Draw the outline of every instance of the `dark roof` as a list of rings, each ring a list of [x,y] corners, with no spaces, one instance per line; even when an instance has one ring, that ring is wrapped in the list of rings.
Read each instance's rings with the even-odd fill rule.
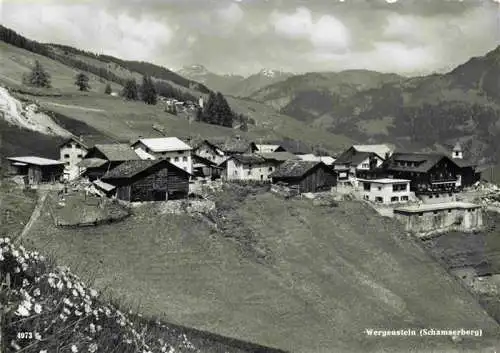
[[[373,155],[375,155],[375,153],[371,152],[358,152],[352,149],[348,149],[337,158],[334,162],[334,164],[338,165],[339,164],[348,164],[351,166],[356,166],[358,165],[366,159]]]
[[[60,146],[61,147],[70,141],[73,141],[81,144],[87,149],[89,149],[93,147],[97,144],[109,144],[116,143],[116,141],[104,135],[84,135],[80,136],[73,136],[64,141]]]
[[[300,158],[289,152],[284,151],[286,152],[277,152],[259,153],[257,154],[267,160],[283,161],[290,160],[296,160]]]
[[[332,169],[322,162],[316,161],[292,160],[288,160],[281,164],[269,177],[276,178],[299,178],[303,176],[312,169],[318,166],[318,165],[322,165],[333,172],[331,174],[335,173]]]
[[[469,159],[452,159],[458,166],[462,168],[469,167],[475,168],[478,164]]]
[[[129,145],[125,144],[98,144],[93,147],[99,151],[105,156],[108,161],[118,161],[137,160],[141,158],[137,154]]]
[[[303,142],[301,141],[285,140],[279,141],[281,140],[271,140],[267,141],[263,141],[262,144],[270,144],[279,145],[281,146],[287,151],[294,154],[308,154],[313,152],[311,147]]]
[[[236,160],[239,162],[243,164],[262,164],[268,162],[268,160],[259,155],[253,154],[243,154],[239,155],[235,155],[230,158]]]
[[[130,178],[146,170],[152,166],[156,164],[162,162],[166,162],[163,160],[130,160],[124,162],[106,173],[102,179],[109,179]]]
[[[204,164],[204,165],[213,167],[217,167],[217,164],[214,162],[208,159],[195,154],[192,155],[193,164],[198,163]]]
[[[384,164],[387,169],[393,171],[404,171],[417,172],[424,173],[428,171],[433,167],[440,161],[445,158],[458,165],[454,160],[443,154],[429,153],[413,153],[395,152]],[[415,162],[418,164],[415,166],[403,166],[396,164],[400,161],[409,162]]]

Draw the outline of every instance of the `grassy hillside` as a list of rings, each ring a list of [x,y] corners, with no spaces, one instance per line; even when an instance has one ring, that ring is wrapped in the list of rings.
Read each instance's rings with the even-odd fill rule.
[[[100,79],[90,74],[92,90],[86,93],[78,92],[73,83],[74,77],[78,71],[64,65],[59,62],[20,48],[1,42],[4,55],[0,59],[0,63],[8,69],[2,70],[1,83],[22,92],[19,96],[26,100],[34,100],[46,110],[61,114],[78,121],[83,122],[105,134],[119,140],[135,139],[139,136],[162,136],[153,126],[162,126],[168,135],[228,136],[236,133],[253,138],[266,138],[279,139],[285,137],[302,141],[312,145],[319,145],[336,153],[350,143],[350,139],[332,134],[320,129],[311,128],[287,116],[277,113],[264,104],[246,100],[228,97],[231,108],[238,113],[243,113],[257,121],[255,126],[249,125],[249,133],[241,133],[231,129],[195,122],[189,123],[182,115],[176,116],[165,113],[163,105],[148,106],[140,102],[126,102],[119,98],[102,94],[104,86]],[[52,76],[52,84],[54,88],[47,90],[40,89],[34,90],[22,84],[22,74],[30,71],[32,63],[38,59]],[[85,55],[78,51],[72,52],[60,47],[52,47],[61,52],[57,55],[68,55],[78,58],[88,65],[105,67],[116,75],[140,77],[139,73],[126,70],[114,62],[103,62],[89,54]],[[149,67],[144,62],[138,68]]]
[[[185,215],[162,214],[160,205],[136,208],[133,216],[120,223],[72,231],[54,228],[49,214],[44,212],[27,239],[36,247],[55,255],[62,264],[69,265],[84,278],[94,278],[96,288],[102,289],[132,305],[139,305],[144,314],[163,314],[168,321],[295,352],[400,352],[412,347],[419,352],[443,351],[456,352],[461,346],[477,351],[498,340],[498,326],[479,306],[474,299],[415,243],[402,235],[401,227],[376,215],[374,211],[358,203],[346,202],[337,207],[316,206],[309,200],[283,200],[270,194],[253,193],[247,194],[239,188],[223,191],[216,199],[220,212],[228,221],[216,218],[222,233],[215,230],[204,220]],[[368,338],[364,332],[365,328],[397,328],[403,327],[465,327],[482,328],[485,336],[480,341],[466,338],[462,343],[452,343],[450,338]],[[265,253],[265,261],[259,261],[255,255]]]
[[[53,91],[58,92],[77,92],[79,88],[74,84],[76,75],[81,71],[67,66],[44,56],[29,52],[1,41],[0,42],[0,51],[2,54],[0,57],[0,64],[2,68],[0,75],[0,82],[8,86],[13,85],[22,86],[22,80],[23,74],[29,73],[34,65],[35,60],[39,60],[42,65],[52,76],[52,81]],[[120,90],[121,86],[103,79],[86,71],[89,81],[91,91],[104,93],[106,83],[110,83],[114,90]]]

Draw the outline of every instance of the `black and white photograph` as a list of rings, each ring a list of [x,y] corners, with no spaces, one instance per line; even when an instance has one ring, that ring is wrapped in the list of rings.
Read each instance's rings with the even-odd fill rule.
[[[0,353],[500,353],[500,0],[0,0]]]

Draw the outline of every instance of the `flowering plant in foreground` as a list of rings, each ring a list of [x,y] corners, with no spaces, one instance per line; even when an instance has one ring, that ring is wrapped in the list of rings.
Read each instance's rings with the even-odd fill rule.
[[[0,302],[5,309],[3,338],[7,346],[7,351],[29,353],[49,353],[54,352],[69,353],[88,352],[92,353],[109,352],[163,352],[167,353],[182,352],[199,352],[183,333],[169,331],[168,327],[157,322],[153,330],[150,322],[131,320],[132,313],[123,313],[114,306],[106,304],[99,300],[97,291],[86,287],[84,283],[67,268],[54,266],[36,251],[27,251],[24,247],[12,244],[9,238],[0,238]]]

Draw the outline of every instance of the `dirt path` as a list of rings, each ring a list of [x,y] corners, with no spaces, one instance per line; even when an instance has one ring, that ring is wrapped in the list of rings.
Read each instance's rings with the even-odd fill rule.
[[[18,240],[24,237],[30,230],[33,224],[37,221],[40,216],[43,207],[48,194],[48,191],[43,190],[39,190],[39,197],[36,205],[30,218],[28,222],[25,226],[22,232],[18,237],[17,240]]]
[[[104,112],[104,110],[100,109],[90,108],[79,106],[73,105],[69,105],[51,102],[44,102],[44,104],[52,105],[62,107],[74,109],[78,109],[82,110],[98,112]]]

